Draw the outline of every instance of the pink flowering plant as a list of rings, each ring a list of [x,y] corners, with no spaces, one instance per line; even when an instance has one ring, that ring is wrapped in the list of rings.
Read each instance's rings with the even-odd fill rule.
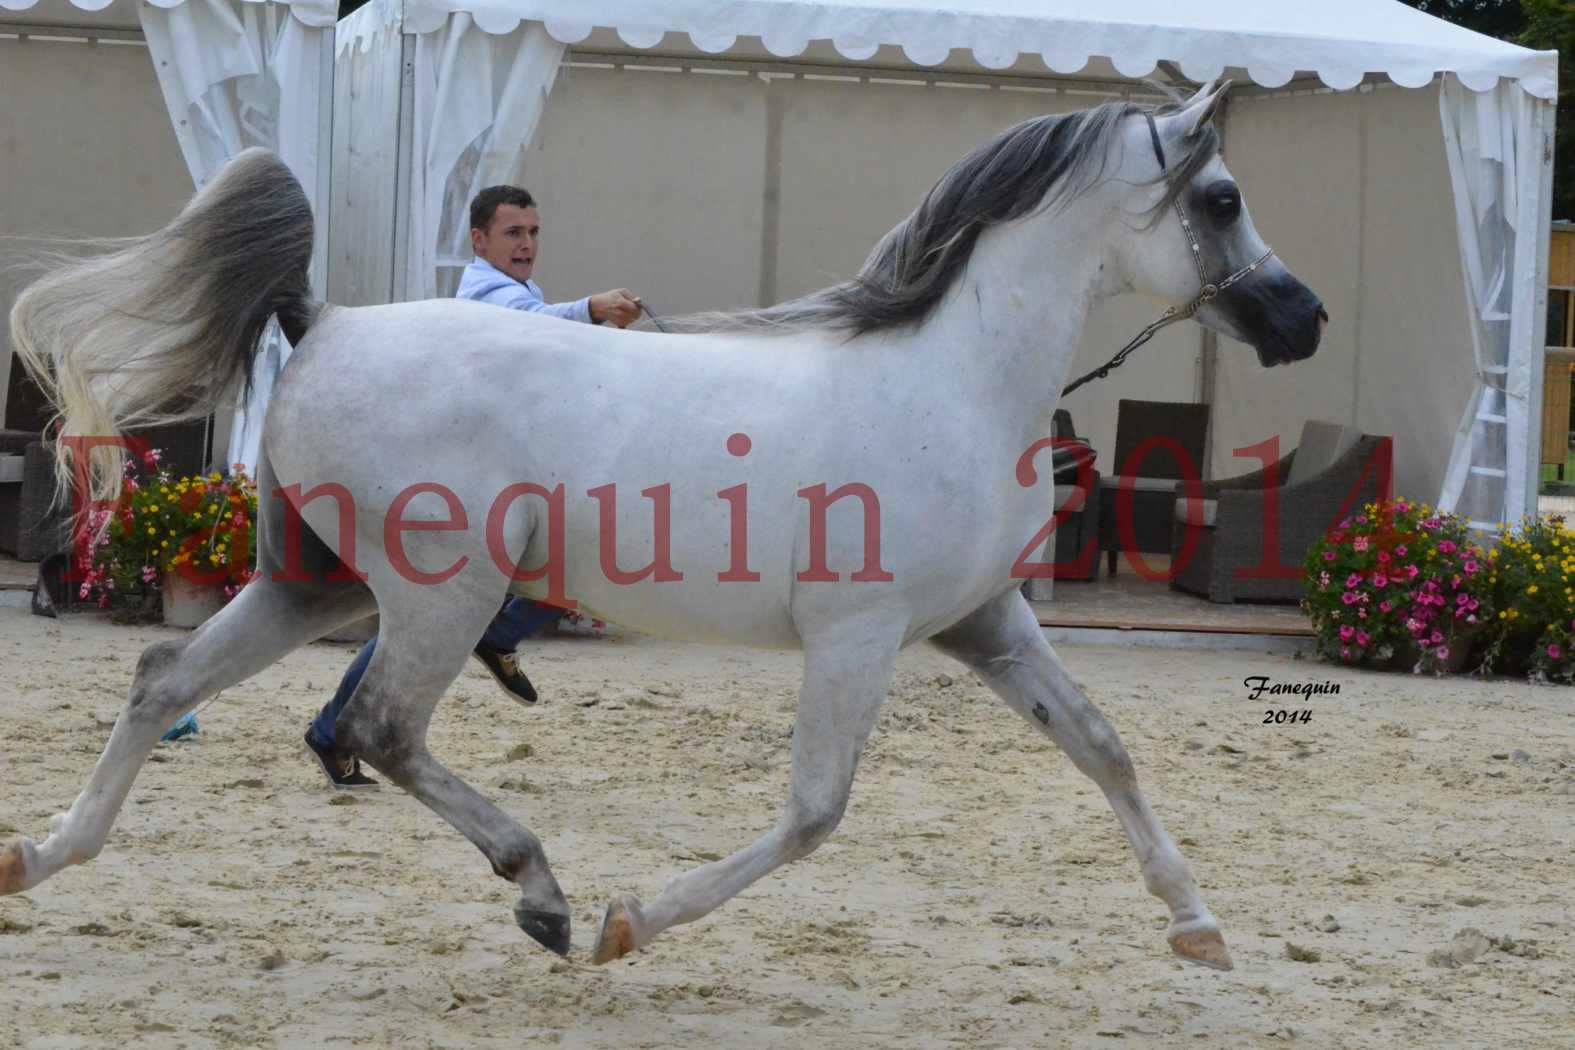
[[[1560,517],[1525,519],[1505,532],[1498,546],[1488,554],[1489,580],[1496,610],[1487,631],[1483,671],[1523,675],[1545,682],[1575,683],[1575,585],[1575,534]]]
[[[1407,666],[1436,673],[1462,665],[1493,613],[1488,556],[1474,543],[1464,520],[1401,497],[1369,504],[1331,529],[1306,555],[1303,608],[1313,623],[1319,655],[1336,662]]]
[[[223,587],[230,597],[249,581],[254,570],[257,503],[256,487],[238,465],[228,478],[219,474],[175,478],[160,465],[161,453],[153,448],[127,460],[121,493],[114,506],[90,512],[85,521],[87,540],[77,557],[78,597],[104,608],[114,603],[148,605],[151,596],[160,593],[166,573],[180,572],[197,582]]]

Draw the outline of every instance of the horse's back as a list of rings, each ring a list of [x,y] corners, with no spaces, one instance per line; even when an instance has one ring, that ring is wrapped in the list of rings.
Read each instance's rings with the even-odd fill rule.
[[[892,377],[880,375],[880,358],[867,347],[798,345],[786,338],[681,336],[610,330],[458,300],[326,311],[287,368],[264,433],[283,483],[342,484],[362,514],[386,519],[399,492],[435,483],[454,495],[470,523],[484,523],[499,496],[524,482],[562,493],[567,592],[614,621],[664,634],[775,645],[796,643],[798,618],[822,620],[891,600],[918,623],[948,623],[1005,581],[1012,556],[1043,519],[1013,527],[1024,533],[1006,555],[998,491],[1013,489],[1010,449],[984,454],[978,434],[946,413],[924,410],[910,357]],[[541,499],[520,499],[534,517],[508,519],[530,546],[522,564],[542,565],[548,554]],[[627,577],[665,554],[682,580]],[[852,484],[870,499],[846,497],[819,511],[811,502]],[[611,514],[617,536],[607,540],[602,514]],[[890,571],[891,581],[872,577],[864,568]],[[333,526],[324,510],[308,524]],[[523,588],[540,596],[545,583]]]

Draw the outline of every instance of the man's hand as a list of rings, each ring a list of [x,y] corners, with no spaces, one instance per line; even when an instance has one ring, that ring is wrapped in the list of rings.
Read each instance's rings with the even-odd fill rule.
[[[620,329],[624,328],[638,319],[641,311],[639,299],[628,289],[615,289],[590,296],[588,301],[590,316],[593,323],[609,323]]]

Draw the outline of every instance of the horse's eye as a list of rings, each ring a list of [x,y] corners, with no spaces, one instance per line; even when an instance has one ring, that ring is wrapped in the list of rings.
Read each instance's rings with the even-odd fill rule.
[[[1228,180],[1220,180],[1207,187],[1203,194],[1205,207],[1210,215],[1219,222],[1226,223],[1233,221],[1239,216],[1241,209],[1241,198],[1239,190],[1235,184]]]

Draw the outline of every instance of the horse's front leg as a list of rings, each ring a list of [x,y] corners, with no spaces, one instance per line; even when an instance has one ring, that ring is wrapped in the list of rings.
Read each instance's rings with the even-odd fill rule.
[[[1184,960],[1228,971],[1232,965],[1217,922],[1204,905],[1187,865],[1138,786],[1134,766],[1117,733],[1072,680],[1044,636],[1026,600],[1014,588],[933,639],[937,646],[972,669],[1014,709],[1054,740],[1080,770],[1100,787],[1119,819],[1139,861],[1148,890],[1167,904],[1172,917],[1168,938],[1173,951]]]
[[[697,920],[785,863],[806,857],[833,832],[846,810],[858,758],[872,730],[886,691],[905,625],[885,618],[861,623],[838,622],[836,628],[804,639],[805,667],[794,730],[790,790],[784,814],[774,828],[747,848],[678,876],[648,906],[627,895],[609,904],[594,951],[593,962],[606,963],[644,946],[670,926]]]

